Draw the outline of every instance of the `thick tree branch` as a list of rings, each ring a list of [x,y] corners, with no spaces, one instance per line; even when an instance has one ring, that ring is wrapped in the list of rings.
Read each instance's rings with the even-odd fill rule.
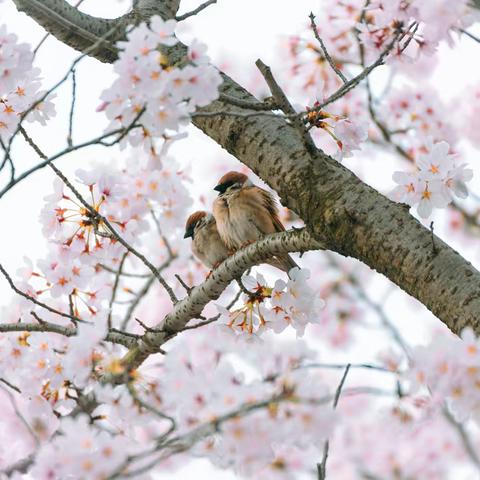
[[[258,117],[244,118],[228,117],[194,118],[196,125],[262,178],[279,194],[283,204],[297,213],[306,223],[316,238],[326,243],[329,249],[358,259],[383,274],[426,306],[455,332],[459,332],[464,326],[470,325],[480,333],[480,274],[456,252],[440,240],[436,239],[438,252],[434,255],[431,248],[431,232],[412,217],[404,205],[394,203],[361,181],[351,172],[322,152],[313,155],[305,148],[301,133],[282,118]],[[222,94],[248,101],[256,101],[252,96],[225,75]],[[234,106],[216,101],[202,111],[235,110]]]
[[[32,18],[48,32],[62,42],[75,49],[83,52],[111,31],[115,32],[108,38],[104,40],[99,47],[94,50],[91,55],[103,62],[112,62],[117,56],[116,41],[123,38],[126,26],[133,21],[133,15],[127,15],[114,19],[97,18],[81,12],[75,7],[69,4],[64,0],[13,0],[18,10],[25,13]]]
[[[361,181],[351,172],[323,152],[311,153],[306,149],[300,132],[285,119],[278,117],[254,116],[247,118],[232,116],[216,116],[194,118],[194,124],[262,178],[279,193],[282,203],[298,214],[306,223],[313,235],[330,249],[358,259],[387,277],[421,302],[454,331],[458,332],[467,324],[480,334],[480,273],[456,252],[439,239],[436,239],[437,253],[432,252],[430,231],[413,218],[404,206],[390,201],[378,192]],[[220,89],[222,94],[248,102],[259,102],[254,97],[224,74],[224,82]],[[32,7],[34,0],[13,0],[42,25],[49,24],[49,19],[43,17]],[[214,111],[249,112],[219,100],[202,109],[206,113]],[[171,64],[176,63],[185,56],[185,47],[179,43],[167,53]],[[383,63],[386,53],[356,78],[347,83],[344,87],[362,80],[375,67]],[[99,35],[106,31],[105,21],[91,18]],[[95,57],[104,60],[112,56],[106,48],[97,51]],[[51,33],[71,45],[59,26],[56,33],[50,24]],[[81,26],[88,27],[88,20],[77,12],[74,19]],[[59,0],[46,0],[43,4],[65,4]],[[192,319],[197,311],[192,311]]]
[[[106,19],[95,17],[79,11],[76,7],[71,5],[64,0],[13,0],[18,10],[25,13],[32,18],[48,32],[62,42],[79,51],[84,52],[101,39],[100,45],[88,54],[101,61],[109,63],[114,61],[117,57],[118,52],[114,42],[124,38],[126,29],[129,24],[137,24],[148,19],[154,15],[159,15],[165,18],[173,18],[178,10],[180,0],[136,0],[132,11],[125,15],[114,19]]]

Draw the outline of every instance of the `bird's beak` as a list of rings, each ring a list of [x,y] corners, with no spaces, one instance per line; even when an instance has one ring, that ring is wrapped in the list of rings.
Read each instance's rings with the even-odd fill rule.
[[[218,193],[223,193],[225,190],[224,186],[220,184],[216,186],[215,185],[214,190],[220,192]]]
[[[193,240],[194,234],[194,230],[193,228],[189,228],[185,231],[184,238],[185,239],[191,237]]]

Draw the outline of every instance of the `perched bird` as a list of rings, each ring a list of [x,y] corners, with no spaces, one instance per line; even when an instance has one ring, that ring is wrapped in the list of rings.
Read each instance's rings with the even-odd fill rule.
[[[218,232],[228,249],[237,249],[259,239],[268,234],[284,231],[285,229],[280,220],[276,201],[270,193],[252,183],[244,173],[232,171],[226,174],[219,180],[218,185],[213,189],[220,192],[213,205],[213,212],[217,225]],[[286,272],[297,265],[288,254],[274,256],[266,262]]]
[[[211,269],[215,268],[228,257],[229,253],[217,230],[216,221],[212,214],[205,211],[198,211],[191,214],[186,223],[184,238],[192,237],[192,243],[191,248],[193,254],[206,266]]]

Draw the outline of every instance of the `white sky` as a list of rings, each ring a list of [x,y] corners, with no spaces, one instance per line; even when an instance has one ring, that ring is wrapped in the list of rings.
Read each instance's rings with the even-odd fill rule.
[[[194,19],[187,21],[193,30],[181,32],[180,37],[187,40],[194,35],[209,46],[210,56],[232,63],[237,62],[250,72],[257,57],[268,64],[281,65],[278,46],[280,36],[299,32],[306,23],[309,12],[316,11],[319,3],[313,0],[218,0],[218,4],[210,7]],[[13,274],[25,255],[33,259],[41,257],[45,249],[38,222],[38,214],[43,204],[42,199],[49,191],[53,176],[47,170],[35,174],[0,200],[0,261]],[[92,138],[104,129],[105,115],[95,113],[101,91],[112,82],[111,67],[87,58],[78,69],[78,88],[77,121],[74,132],[75,141]],[[477,83],[480,78],[478,63],[480,46],[465,38],[458,49],[451,51],[444,48],[442,61],[431,80],[441,91],[445,99],[453,98],[468,84]],[[41,67],[46,86],[60,79],[78,54],[50,37],[38,54],[37,66]],[[64,147],[66,135],[65,121],[71,84],[67,83],[60,93],[57,103],[59,114],[46,128],[28,127],[43,149],[50,153]],[[192,165],[194,179],[208,174],[202,173],[202,159],[209,156],[227,157],[226,153],[211,142],[205,142],[203,135],[193,129],[190,138],[175,148],[174,153]],[[7,24],[9,31],[17,34],[21,40],[36,45],[45,33],[33,21],[16,11],[11,0],[4,0],[0,5],[0,24]],[[62,159],[59,164],[64,172],[71,175],[75,169],[94,160],[105,162],[113,160],[115,155],[113,150],[94,147]],[[214,473],[207,461],[200,461],[173,475],[178,480],[198,479],[230,479],[234,476],[226,472]],[[95,15],[114,17],[123,13],[126,4],[111,0],[85,0],[82,9]],[[394,294],[388,302],[398,321],[404,321],[405,311],[412,312],[411,303],[408,307],[403,294]],[[375,174],[371,181],[377,184],[380,178],[385,180],[385,191],[391,186],[391,165],[382,166],[372,162]],[[24,167],[37,162],[35,155],[28,149],[18,148],[17,155]],[[0,305],[6,304],[11,294],[4,281],[0,281]],[[418,339],[418,323],[404,330],[408,339]],[[190,11],[202,1],[182,0],[182,11]],[[471,249],[466,255],[470,260],[478,262]],[[479,162],[472,153],[469,163]],[[171,474],[160,478],[172,478]],[[5,180],[0,176],[0,184]]]

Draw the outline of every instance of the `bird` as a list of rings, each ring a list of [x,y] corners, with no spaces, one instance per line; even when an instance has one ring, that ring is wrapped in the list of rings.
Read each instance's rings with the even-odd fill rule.
[[[196,211],[190,215],[186,222],[184,238],[192,238],[191,250],[195,257],[199,259],[207,268],[213,269],[217,267],[228,257],[230,253],[219,235],[214,217],[211,213],[204,211]]]
[[[260,239],[266,235],[286,230],[279,218],[279,211],[274,197],[267,191],[253,184],[246,174],[234,171],[230,171],[221,177],[214,189],[219,193],[213,204],[213,214],[215,218],[219,235],[229,250],[235,250]],[[293,268],[298,266],[288,254],[281,254],[266,261],[268,263],[288,273]]]

